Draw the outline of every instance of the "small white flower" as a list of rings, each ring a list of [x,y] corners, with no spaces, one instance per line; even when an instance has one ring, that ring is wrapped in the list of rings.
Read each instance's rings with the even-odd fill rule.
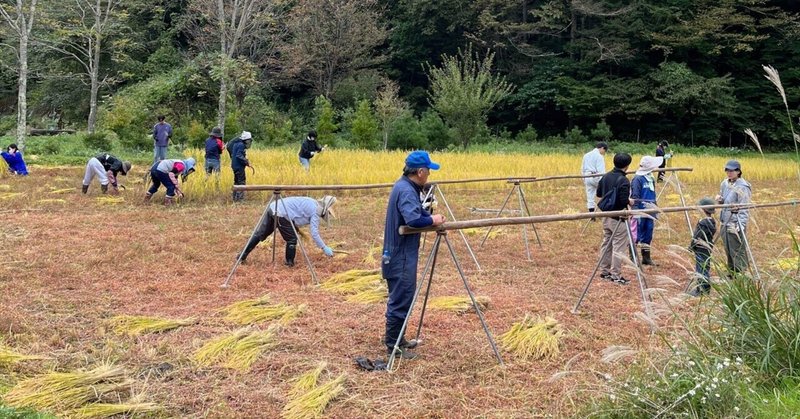
[[[694,390],[691,390],[687,393],[691,396],[694,396],[696,393],[697,392],[693,389]]]
[[[718,378],[716,377],[714,377],[712,381],[715,383],[719,382]]]
[[[676,373],[672,373],[674,374],[671,374],[672,379],[673,378],[677,378],[679,375]]]
[[[735,360],[735,362],[738,364],[740,364],[744,361],[739,357],[738,356]]]
[[[615,400],[616,398],[617,397],[613,394],[610,394],[609,396],[610,400]]]
[[[734,409],[737,413],[738,412],[741,410],[739,408],[735,406]]]
[[[704,403],[706,402],[706,398],[704,395],[701,399],[701,403],[705,404]]]
[[[721,398],[720,397],[719,393],[715,393],[715,397],[717,398]]]
[[[695,362],[690,360],[688,363],[689,366],[691,367],[695,366]]]

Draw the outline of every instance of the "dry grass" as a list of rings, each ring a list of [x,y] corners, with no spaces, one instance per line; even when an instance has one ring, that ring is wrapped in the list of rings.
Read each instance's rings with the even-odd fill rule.
[[[31,355],[27,355],[19,353],[11,349],[0,344],[0,368],[6,367],[23,361],[49,359],[46,357]]]

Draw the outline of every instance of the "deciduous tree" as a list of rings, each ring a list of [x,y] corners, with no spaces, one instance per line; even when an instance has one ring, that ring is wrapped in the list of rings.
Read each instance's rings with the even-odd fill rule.
[[[10,33],[12,39],[17,37],[18,43],[15,50],[17,61],[17,115],[16,142],[19,148],[24,150],[27,122],[27,91],[28,69],[28,48],[36,14],[37,0],[16,0],[12,7],[4,3],[0,7],[0,13]]]

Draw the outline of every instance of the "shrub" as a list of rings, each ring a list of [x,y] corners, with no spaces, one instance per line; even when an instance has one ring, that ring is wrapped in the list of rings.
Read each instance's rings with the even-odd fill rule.
[[[16,131],[16,115],[5,115],[0,117],[0,135],[13,135]]]
[[[527,125],[525,129],[517,134],[516,139],[519,142],[531,143],[536,141],[538,137],[537,131],[531,125]]]
[[[112,147],[111,141],[109,137],[104,131],[98,131],[94,133],[88,133],[84,135],[83,140],[83,144],[89,149],[97,151],[110,151]]]
[[[334,138],[333,134],[338,128],[334,121],[335,111],[330,101],[323,96],[320,96],[315,99],[314,113],[315,121],[315,128],[318,136],[317,141],[321,143],[333,143]]]
[[[604,120],[597,123],[595,127],[590,132],[591,139],[595,141],[608,141],[612,138],[613,134],[609,125]]]
[[[210,129],[207,129],[205,125],[196,119],[192,119],[186,129],[186,142],[190,147],[203,149],[205,145],[205,141],[208,137],[208,133],[210,132]]]
[[[426,137],[427,147],[434,150],[440,150],[447,149],[450,145],[455,143],[455,140],[450,130],[438,114],[434,111],[428,110],[422,114],[420,121],[420,125],[423,135]]]
[[[564,141],[568,143],[575,144],[579,144],[587,142],[588,140],[581,129],[577,126],[565,132],[564,137]]]
[[[404,112],[401,116],[394,121],[390,128],[389,137],[389,148],[412,149],[420,149],[428,147],[428,141],[424,131],[420,123],[414,115],[410,112]]]
[[[359,102],[356,110],[351,121],[351,141],[358,147],[368,149],[374,149],[378,143],[378,122],[373,114],[369,100],[364,99]]]

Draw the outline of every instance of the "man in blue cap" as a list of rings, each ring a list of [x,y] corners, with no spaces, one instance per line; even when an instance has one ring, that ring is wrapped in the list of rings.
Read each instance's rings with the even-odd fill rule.
[[[400,333],[414,296],[417,282],[416,278],[419,252],[420,234],[399,235],[399,227],[404,225],[416,228],[440,225],[446,221],[442,214],[432,215],[423,209],[420,195],[422,188],[427,182],[431,170],[438,170],[440,166],[432,161],[426,151],[414,151],[407,156],[402,176],[394,185],[389,198],[386,216],[382,262],[382,273],[388,284],[389,296],[387,303],[385,345],[390,356],[396,343],[400,341],[398,356],[407,359],[413,359],[417,355],[408,351],[417,345],[416,341],[406,341]]]

